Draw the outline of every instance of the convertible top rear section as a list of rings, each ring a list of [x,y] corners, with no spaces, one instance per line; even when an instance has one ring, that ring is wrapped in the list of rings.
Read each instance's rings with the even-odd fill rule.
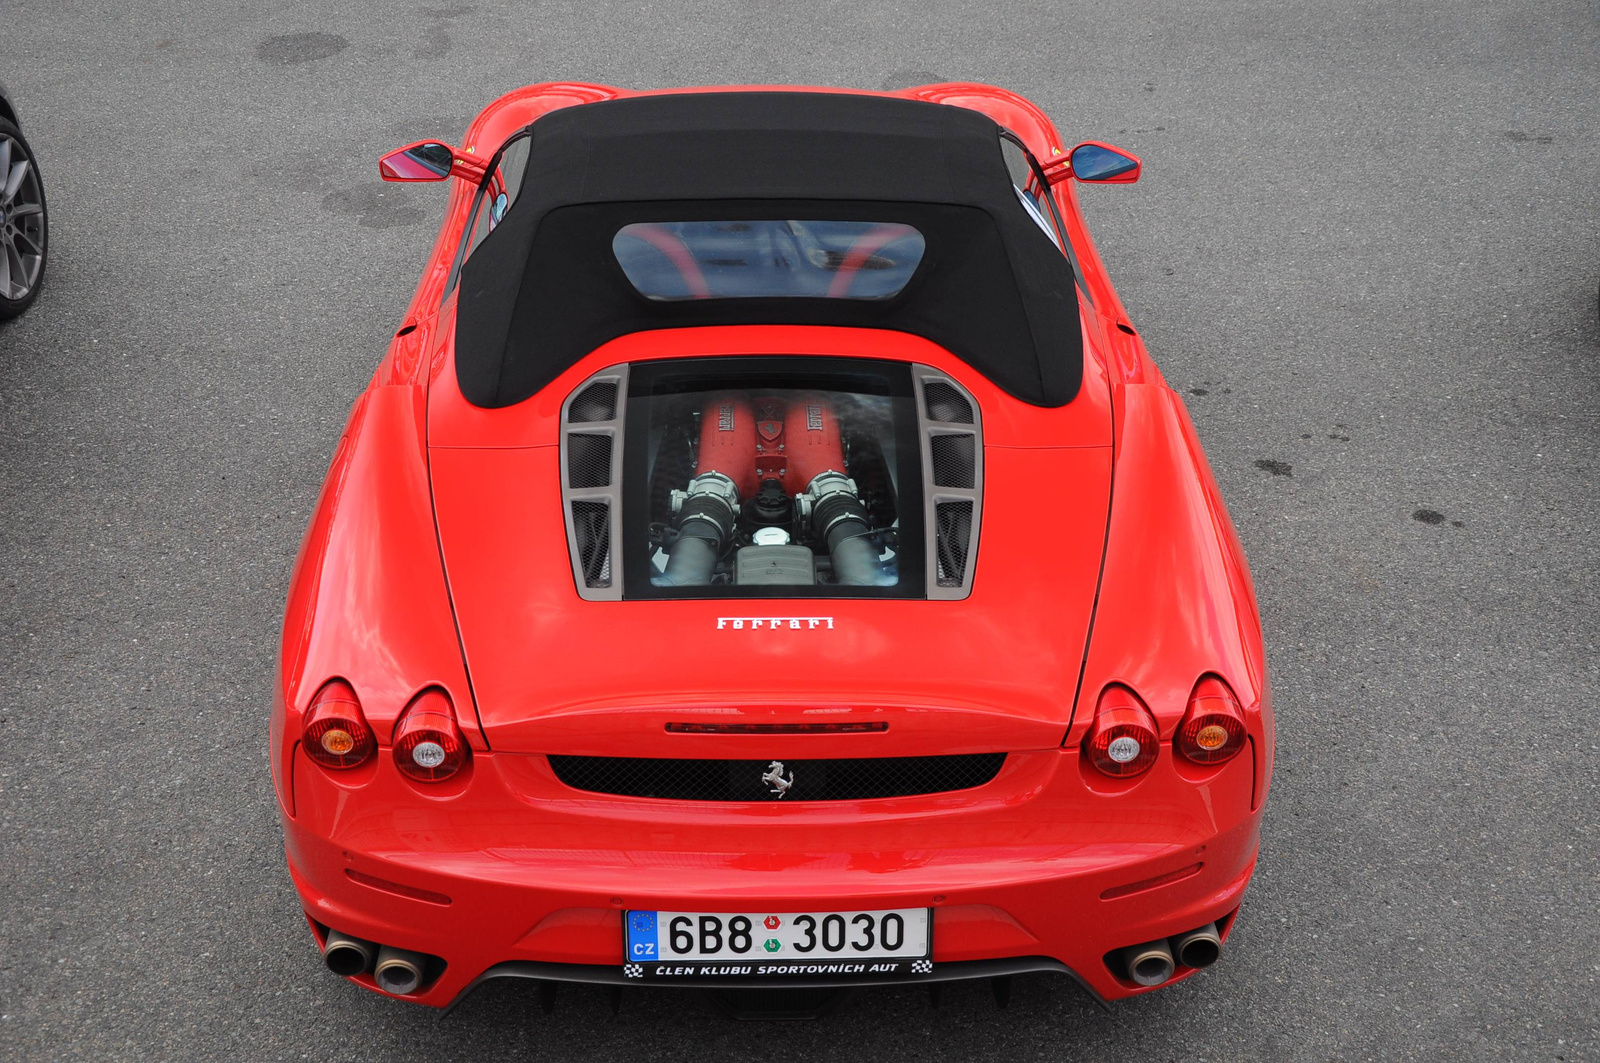
[[[456,369],[461,391],[476,405],[505,407],[532,395],[578,359],[617,336],[659,328],[728,324],[828,324],[893,329],[925,336],[961,357],[1013,395],[1039,405],[1062,406],[1079,390],[1082,354],[1073,276],[1066,257],[1022,206],[1001,150],[1001,127],[978,111],[886,96],[779,92],[709,92],[689,95],[638,96],[549,112],[530,124],[520,194],[462,267],[456,327]],[[881,298],[845,299],[822,294],[772,298],[640,299],[611,256],[614,236],[634,226],[676,222],[759,222],[765,218],[869,222],[871,240],[885,223],[916,231],[926,247],[907,285]]]

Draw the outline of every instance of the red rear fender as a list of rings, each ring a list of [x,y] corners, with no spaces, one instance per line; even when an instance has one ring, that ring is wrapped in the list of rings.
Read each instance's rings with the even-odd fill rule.
[[[1079,741],[1090,724],[1098,693],[1112,682],[1135,689],[1156,718],[1163,739],[1169,738],[1181,719],[1197,680],[1209,672],[1225,678],[1245,708],[1249,732],[1265,755],[1258,757],[1258,798],[1263,797],[1271,763],[1272,723],[1258,613],[1243,552],[1182,402],[1168,387],[1150,384],[1126,385],[1112,490],[1112,508],[1103,575],[1079,700],[1069,741]]]
[[[425,440],[425,390],[416,386],[377,386],[362,397],[341,440],[291,578],[272,727],[273,773],[286,809],[290,803],[286,766],[299,732],[299,718],[313,695],[330,677],[349,681],[381,744],[387,745],[397,716],[418,692],[431,685],[446,689],[474,745],[481,744],[442,569],[430,495]]]

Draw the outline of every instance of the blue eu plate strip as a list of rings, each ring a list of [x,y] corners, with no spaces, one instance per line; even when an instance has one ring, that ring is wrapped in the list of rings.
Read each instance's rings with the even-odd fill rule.
[[[655,962],[661,959],[658,953],[657,920],[657,913],[653,911],[632,911],[627,914],[627,959],[631,962]]]

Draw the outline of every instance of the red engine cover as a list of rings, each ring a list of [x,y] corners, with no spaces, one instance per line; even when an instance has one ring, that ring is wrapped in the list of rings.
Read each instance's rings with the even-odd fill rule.
[[[769,479],[784,480],[787,474],[787,457],[784,445],[784,428],[785,405],[782,399],[768,396],[756,399],[753,407],[757,425],[756,466],[758,480],[764,482]]]
[[[832,404],[818,395],[804,395],[787,401],[772,397],[747,398],[726,393],[708,401],[702,412],[697,474],[716,471],[733,479],[742,500],[752,497],[766,479],[779,479],[788,494],[802,492],[819,473],[830,470],[846,472],[841,434]]]
[[[787,461],[786,490],[791,494],[804,491],[816,475],[827,470],[846,472],[840,431],[832,405],[819,395],[798,396],[790,402],[784,424],[783,439]]]
[[[756,425],[750,402],[744,397],[726,394],[709,399],[702,413],[697,473],[718,472],[732,479],[742,499],[751,497],[759,490],[756,466]]]

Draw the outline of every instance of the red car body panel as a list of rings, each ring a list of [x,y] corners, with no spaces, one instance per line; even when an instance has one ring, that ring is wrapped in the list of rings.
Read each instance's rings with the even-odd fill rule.
[[[1195,684],[1207,672],[1225,676],[1262,741],[1257,784],[1263,797],[1271,766],[1272,726],[1258,611],[1243,553],[1181,400],[1165,386],[1131,385],[1124,389],[1126,410],[1118,453],[1118,494],[1110,528],[1095,631],[1085,668],[1085,689],[1096,690],[1117,682],[1137,690],[1156,718],[1162,738],[1169,738],[1180,722]],[[1088,712],[1079,715],[1068,741],[1079,740],[1089,724]]]
[[[666,734],[661,723],[726,717],[730,707],[751,718],[798,719],[804,707],[830,706],[830,719],[894,716],[889,732],[873,738],[871,756],[1057,748],[1068,726],[1100,567],[1111,467],[1109,407],[1102,398],[1048,411],[1017,402],[929,341],[896,333],[850,329],[744,327],[639,333],[603,346],[545,391],[562,398],[590,374],[620,362],[713,353],[854,355],[930,363],[963,381],[985,411],[987,505],[982,536],[984,563],[970,599],[929,610],[923,601],[766,602],[753,607],[723,600],[601,603],[582,609],[569,572],[548,563],[568,549],[560,510],[556,431],[560,402],[539,397],[502,411],[479,411],[456,398],[437,407],[430,458],[441,542],[486,737],[496,750],[647,756],[840,756],[861,739],[852,735],[769,737]],[[782,639],[717,630],[717,618],[751,609],[785,615],[823,612],[835,618],[835,628]],[[1052,529],[1049,551],[1029,548],[1040,526]],[[852,663],[835,674],[817,667],[819,655]],[[786,710],[770,691],[805,691]],[[1084,389],[1104,396],[1104,381],[1091,378]],[[1031,486],[1049,481],[1060,488],[1042,495]]]
[[[537,755],[493,753],[475,758],[468,784],[445,800],[423,795],[392,771],[382,773],[360,795],[300,757],[295,771],[302,829],[288,832],[290,865],[314,921],[402,947],[447,955],[450,964],[420,1002],[445,1005],[490,965],[517,960],[618,966],[624,961],[619,913],[626,909],[683,910],[934,907],[934,962],[949,963],[1020,955],[1059,958],[1102,998],[1144,991],[1112,974],[1101,960],[1108,950],[1206,923],[1236,909],[1255,860],[1257,819],[1247,814],[1252,781],[1250,760],[1241,756],[1198,785],[1179,777],[1168,757],[1142,779],[1139,823],[1129,827],[1126,794],[1084,786],[1088,774],[1075,749],[1013,756],[986,796],[956,795],[790,807],[640,801],[572,794]],[[1202,871],[1171,886],[1104,901],[1102,893],[1198,863]],[[449,897],[450,905],[420,902],[351,881],[349,871]],[[729,847],[731,838],[760,838],[759,847]]]
[[[291,581],[271,725],[271,761],[293,879],[319,940],[331,929],[444,960],[412,1000],[444,1007],[494,965],[517,961],[616,969],[623,961],[622,910],[702,911],[933,908],[935,964],[1036,956],[1064,966],[1103,999],[1144,992],[1108,962],[1117,949],[1217,921],[1225,937],[1254,867],[1261,811],[1272,769],[1273,728],[1258,615],[1243,554],[1180,398],[1165,386],[1123,310],[1084,226],[1071,181],[1052,188],[1083,273],[1084,380],[1077,399],[1051,410],[1010,398],[965,363],[921,337],[869,329],[776,326],[675,329],[624,336],[596,350],[533,397],[504,409],[479,409],[462,398],[453,369],[454,299],[443,296],[474,189],[452,180],[444,224],[404,322],[342,435]],[[747,607],[727,600],[583,602],[575,591],[559,500],[558,437],[562,402],[591,373],[619,363],[723,354],[799,354],[868,357],[929,365],[964,384],[981,408],[986,479],[973,593],[966,600],[762,600],[757,611],[832,615],[835,628],[778,639],[716,629],[716,619]],[[796,804],[648,800],[574,791],[555,778],[546,753],[754,759],[984,752],[1009,753],[999,776],[978,790],[887,799]],[[1219,767],[1194,766],[1165,745],[1150,771],[1127,781],[1099,774],[1078,751],[1100,691],[1113,682],[1136,690],[1169,740],[1197,680],[1221,675],[1240,698],[1250,741],[1246,752]],[[465,770],[440,785],[403,778],[389,758],[394,726],[409,702],[429,687],[445,691],[474,753]],[[337,677],[351,684],[380,743],[376,759],[348,772],[321,769],[300,746],[300,717],[320,687]],[[602,86],[558,84],[515,90],[475,120],[462,147],[482,158],[546,110],[634,94]],[[990,86],[950,83],[891,94],[983,110],[1019,136],[1042,162],[1064,153],[1057,131],[1032,103]],[[794,721],[821,707],[833,719],[890,721],[887,733],[765,736],[666,733],[668,721]]]
[[[368,721],[385,741],[402,709],[422,688],[442,686],[458,706],[471,706],[472,700],[442,571],[429,498],[424,416],[426,395],[421,386],[374,386],[357,402],[335,454],[291,579],[280,659],[280,693],[300,710],[330,678],[344,678],[356,690]],[[284,727],[284,713],[273,711],[273,767],[281,800],[292,810],[292,792],[286,766],[299,733]]]

